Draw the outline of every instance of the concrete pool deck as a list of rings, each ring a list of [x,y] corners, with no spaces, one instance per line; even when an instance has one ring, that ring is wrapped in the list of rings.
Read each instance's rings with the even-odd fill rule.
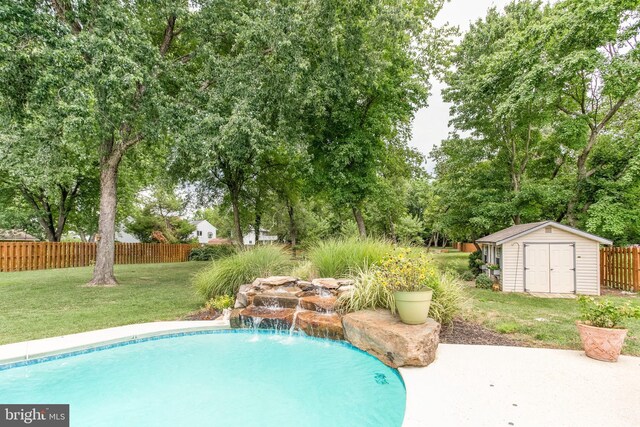
[[[600,362],[587,357],[580,351],[514,347],[440,344],[435,362],[425,368],[400,368],[407,390],[407,404],[404,427],[425,426],[482,426],[551,427],[640,426],[640,357],[622,356],[617,363]]]
[[[640,357],[621,356],[618,363],[599,362],[588,358],[580,351],[514,347],[440,344],[435,362],[424,368],[399,368],[406,386],[407,396],[404,427],[429,426],[492,426],[535,426],[568,427],[613,426],[617,427],[640,426]],[[0,346],[0,365],[120,342],[172,333],[229,328],[229,321],[179,321],[144,323],[5,345]]]

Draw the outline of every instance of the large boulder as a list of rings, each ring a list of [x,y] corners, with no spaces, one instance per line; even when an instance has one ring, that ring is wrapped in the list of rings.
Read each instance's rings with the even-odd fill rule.
[[[253,304],[257,307],[285,308],[296,308],[298,304],[298,299],[295,295],[291,295],[287,293],[265,292],[266,293],[259,294],[253,297]]]
[[[342,320],[345,338],[355,346],[373,355],[389,366],[395,368],[402,366],[426,366],[434,361],[439,340],[440,324],[431,318],[425,324],[417,325],[408,325],[404,324],[388,310],[364,310],[345,315]]]
[[[334,289],[338,289],[340,285],[336,279],[332,278],[318,278],[312,280],[312,283],[315,287],[320,288],[332,290]]]
[[[241,310],[238,316],[241,327],[248,328],[271,329],[277,329],[281,330],[291,328],[295,311],[296,310],[288,308],[272,309],[261,307],[250,306]]]

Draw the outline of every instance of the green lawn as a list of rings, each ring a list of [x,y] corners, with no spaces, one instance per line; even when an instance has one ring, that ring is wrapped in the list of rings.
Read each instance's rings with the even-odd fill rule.
[[[105,288],[90,288],[81,286],[91,278],[91,267],[8,273],[0,273],[0,344],[67,334],[134,323],[178,319],[202,306],[201,297],[197,296],[191,284],[191,276],[209,263],[203,262],[127,265],[116,266],[116,275],[121,284],[117,287]]]
[[[465,319],[479,323],[493,330],[530,343],[536,346],[546,347],[580,349],[581,345],[575,322],[579,318],[578,303],[573,299],[550,299],[534,297],[524,294],[496,292],[474,288],[471,283],[465,290],[468,301],[463,313]],[[623,353],[640,356],[640,320],[632,320],[625,323],[629,330]],[[459,271],[468,258],[468,254],[451,253],[434,255],[435,259],[441,266]],[[632,296],[606,296],[616,302],[622,303],[630,299],[640,305],[640,298]]]

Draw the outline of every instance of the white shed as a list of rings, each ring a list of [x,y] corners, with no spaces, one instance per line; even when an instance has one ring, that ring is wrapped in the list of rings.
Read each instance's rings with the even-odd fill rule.
[[[504,292],[567,293],[600,295],[600,244],[611,245],[613,241],[552,221],[539,222],[515,225],[484,237],[477,240],[483,251],[483,260],[487,265],[496,264],[500,269],[494,270],[486,269],[486,274],[497,277]]]

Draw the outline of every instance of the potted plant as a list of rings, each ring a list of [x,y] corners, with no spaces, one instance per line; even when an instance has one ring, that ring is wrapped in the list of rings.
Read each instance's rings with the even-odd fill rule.
[[[394,302],[394,309],[399,315],[402,323],[413,325],[425,323],[428,317],[430,305],[433,293],[432,286],[439,278],[436,268],[425,254],[413,255],[406,249],[402,249],[385,258],[375,272],[375,279],[393,292]]]
[[[616,305],[609,300],[596,300],[595,298],[583,296],[579,298],[582,322],[576,322],[586,355],[597,360],[613,362],[617,361],[619,356],[628,330],[621,327],[622,320],[630,318],[640,318],[640,307],[632,306],[630,302],[620,305]]]

